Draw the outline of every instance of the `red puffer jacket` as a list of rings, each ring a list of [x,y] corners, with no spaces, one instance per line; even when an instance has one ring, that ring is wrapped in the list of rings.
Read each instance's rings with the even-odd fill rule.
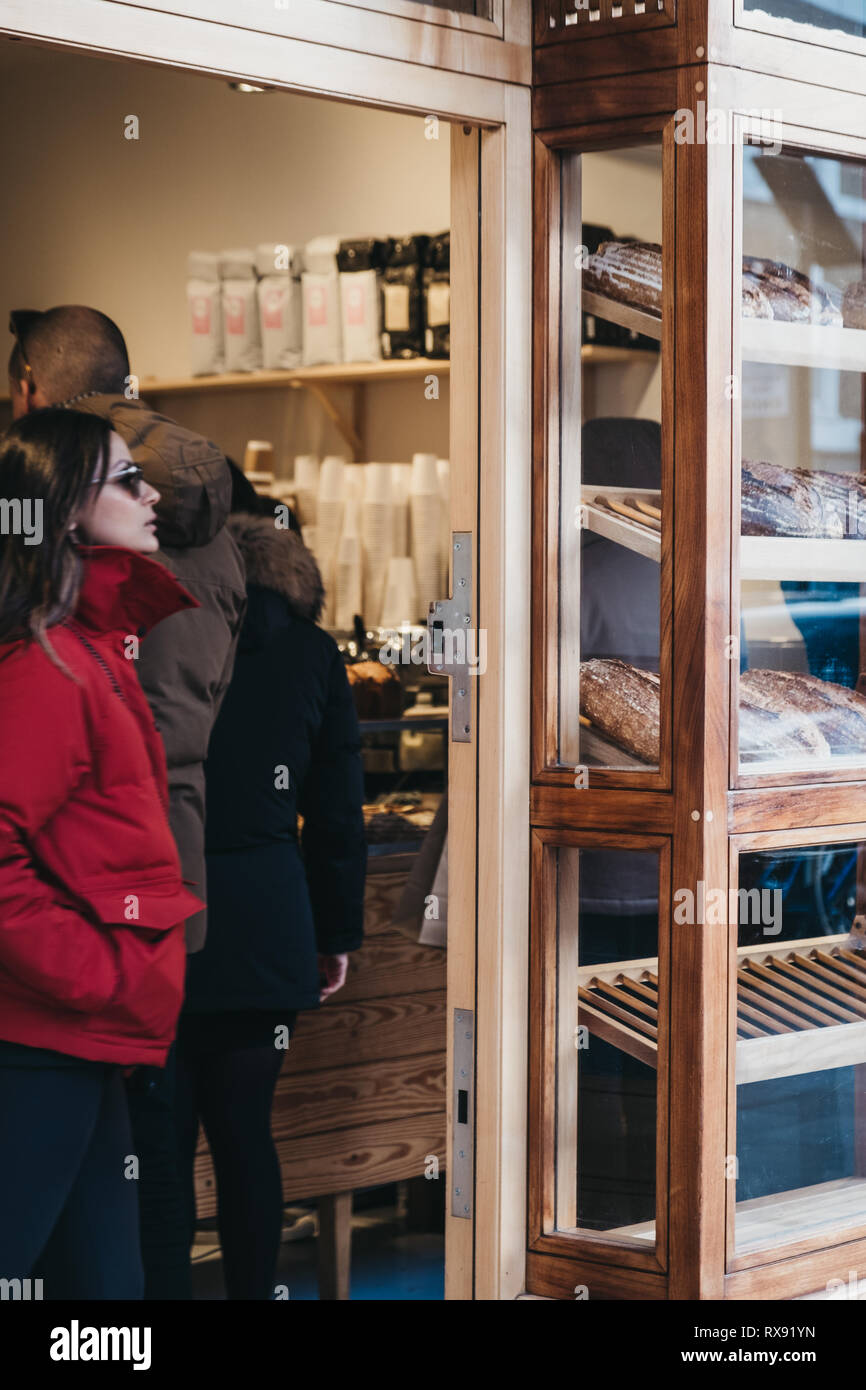
[[[133,664],[134,639],[158,622],[197,603],[164,567],[133,552],[116,547],[86,547],[83,587],[74,617],[49,630],[49,642],[72,676],[60,671],[36,642],[16,642],[0,647],[0,1038],[88,1059],[123,1064],[164,1064],[182,1001],[185,958],[183,920],[201,908],[200,900],[184,887],[166,813],[167,787],[163,748]]]

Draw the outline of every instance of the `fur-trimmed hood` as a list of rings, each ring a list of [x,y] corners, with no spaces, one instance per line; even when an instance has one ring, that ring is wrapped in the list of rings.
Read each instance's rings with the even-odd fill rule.
[[[316,560],[297,533],[275,526],[275,517],[233,512],[226,524],[240,551],[246,567],[247,583],[274,591],[284,598],[293,615],[316,622],[320,616],[324,601],[324,588]]]

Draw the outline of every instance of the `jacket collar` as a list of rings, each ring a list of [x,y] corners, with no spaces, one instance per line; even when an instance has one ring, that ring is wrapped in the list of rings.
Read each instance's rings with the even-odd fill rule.
[[[79,624],[98,632],[121,631],[141,636],[163,619],[177,612],[199,606],[197,601],[162,564],[121,546],[79,546],[84,567],[82,583],[74,617]]]

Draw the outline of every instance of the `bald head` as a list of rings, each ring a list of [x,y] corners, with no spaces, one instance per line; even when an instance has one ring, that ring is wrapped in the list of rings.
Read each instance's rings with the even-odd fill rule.
[[[53,308],[26,321],[21,331],[22,342],[15,345],[9,362],[9,375],[16,416],[36,407],[59,404],[86,392],[123,393],[129,373],[129,360],[123,336],[114,322],[100,311],[84,306],[68,305]]]

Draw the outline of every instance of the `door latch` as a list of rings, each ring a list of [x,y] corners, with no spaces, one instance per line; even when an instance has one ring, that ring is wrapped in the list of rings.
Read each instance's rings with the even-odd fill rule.
[[[459,1008],[454,1010],[453,1041],[453,1090],[452,1159],[449,1175],[451,1187],[451,1214],[456,1217],[471,1218],[473,1199],[474,1137],[474,1012]]]
[[[472,532],[453,532],[452,537],[452,555],[453,593],[450,598],[430,601],[427,621],[429,650],[428,669],[431,674],[445,674],[452,678],[451,701],[451,741],[470,742],[472,701],[469,669],[478,666],[472,623]]]

